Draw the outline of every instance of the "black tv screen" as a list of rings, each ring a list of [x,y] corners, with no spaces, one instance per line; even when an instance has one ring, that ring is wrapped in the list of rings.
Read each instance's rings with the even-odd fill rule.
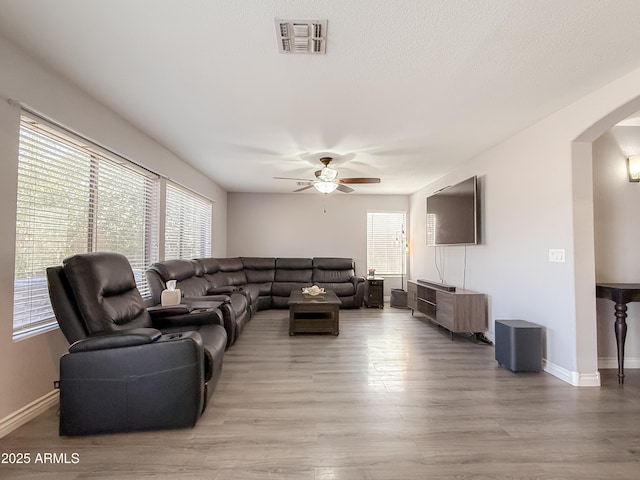
[[[477,226],[477,178],[474,176],[468,179],[443,189],[427,197],[426,202],[427,222],[427,244],[432,246],[447,245],[473,245],[478,243]]]

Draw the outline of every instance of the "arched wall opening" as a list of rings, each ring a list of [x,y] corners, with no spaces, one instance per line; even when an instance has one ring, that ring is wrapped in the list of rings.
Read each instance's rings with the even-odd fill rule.
[[[575,263],[574,279],[576,324],[576,364],[578,372],[598,371],[597,315],[595,291],[596,277],[596,259],[594,213],[593,143],[617,124],[640,110],[640,96],[637,97],[612,111],[586,129],[572,141],[571,147],[574,249]],[[613,331],[613,320],[610,327]]]

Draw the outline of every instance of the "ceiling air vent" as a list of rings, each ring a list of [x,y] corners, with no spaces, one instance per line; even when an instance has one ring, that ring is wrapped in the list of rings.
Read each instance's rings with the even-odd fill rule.
[[[311,54],[324,54],[326,49],[326,38],[327,20],[295,20],[275,19],[276,31],[278,39],[278,46],[280,53]]]

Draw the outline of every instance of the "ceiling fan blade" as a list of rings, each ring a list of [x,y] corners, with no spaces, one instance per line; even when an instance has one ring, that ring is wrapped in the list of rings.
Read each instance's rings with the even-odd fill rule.
[[[274,179],[278,179],[291,180],[309,182],[313,182],[313,180],[307,179],[296,178],[286,177],[271,177]]]
[[[338,190],[344,193],[350,193],[356,191],[352,188],[342,184],[338,184],[337,189]]]
[[[342,184],[370,184],[379,183],[381,182],[380,178],[353,177],[351,178],[347,178],[337,179],[338,182]]]
[[[307,185],[301,188],[297,189],[293,191],[294,193],[303,191],[313,187],[313,184],[309,185]]]

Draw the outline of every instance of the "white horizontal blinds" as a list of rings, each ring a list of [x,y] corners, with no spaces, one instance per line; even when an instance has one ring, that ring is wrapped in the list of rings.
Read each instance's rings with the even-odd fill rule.
[[[94,211],[95,219],[93,238],[94,243],[92,251],[111,251],[121,253],[127,257],[133,270],[140,293],[144,296],[150,295],[145,273],[150,264],[158,260],[157,222],[158,184],[156,180],[105,159],[98,158],[96,172],[96,202]]]
[[[212,208],[211,201],[168,182],[167,184],[166,195],[165,244],[165,258],[170,259],[207,257],[211,255],[211,226]]]
[[[19,151],[15,265],[14,294],[14,334],[29,330],[43,328],[55,323],[49,300],[45,271],[47,266],[60,265],[63,258],[76,252],[87,250],[90,188],[89,181],[91,158],[84,152],[35,130],[23,122],[20,130]]]
[[[368,269],[375,269],[376,275],[399,275],[403,273],[403,263],[406,257],[405,252],[405,244],[402,235],[403,229],[405,232],[406,212],[369,212],[367,215],[367,265]]]
[[[159,182],[156,176],[122,159],[106,157],[101,149],[45,123],[24,116],[21,121],[19,153],[16,240],[16,261],[14,291],[14,339],[56,324],[49,302],[45,271],[48,266],[59,265],[66,256],[93,251],[117,251],[127,256],[134,270],[139,289],[144,294],[148,292],[144,270],[158,258],[158,202]]]

